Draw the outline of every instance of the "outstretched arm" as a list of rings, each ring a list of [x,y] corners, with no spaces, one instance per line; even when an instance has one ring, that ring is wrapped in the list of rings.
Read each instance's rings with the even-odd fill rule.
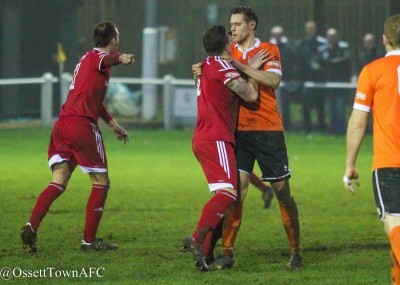
[[[134,54],[123,54],[116,52],[108,54],[104,57],[101,63],[101,68],[103,69],[107,68],[111,66],[117,65],[120,63],[127,65],[125,64],[130,64],[134,63]]]

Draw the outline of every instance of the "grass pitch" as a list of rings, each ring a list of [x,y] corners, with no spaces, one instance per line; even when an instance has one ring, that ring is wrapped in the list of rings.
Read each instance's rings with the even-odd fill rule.
[[[51,129],[36,129],[0,130],[0,215],[1,219],[0,268],[3,277],[7,267],[14,271],[9,283],[68,283],[85,284],[89,282],[112,284],[340,284],[390,284],[388,243],[375,210],[371,185],[372,137],[366,137],[358,162],[361,175],[361,187],[356,189],[357,195],[352,197],[343,188],[341,179],[344,171],[345,138],[317,135],[312,137],[291,133],[286,135],[290,159],[290,167],[294,170],[290,184],[299,208],[302,242],[305,267],[302,271],[288,272],[284,268],[288,260],[288,244],[280,219],[278,205],[274,199],[270,209],[264,210],[260,192],[252,186],[245,204],[243,223],[236,242],[235,265],[231,270],[206,273],[196,271],[190,253],[180,253],[181,240],[193,231],[203,206],[210,196],[203,173],[191,150],[192,131],[130,131],[131,142],[125,145],[114,139],[107,128],[103,127],[112,186],[110,190],[98,236],[116,242],[121,247],[115,252],[84,253],[79,250],[83,229],[86,202],[91,188],[89,178],[77,168],[66,191],[53,205],[40,228],[38,236],[39,254],[31,255],[23,253],[18,230],[27,220],[37,197],[52,178],[47,165],[47,148]]]

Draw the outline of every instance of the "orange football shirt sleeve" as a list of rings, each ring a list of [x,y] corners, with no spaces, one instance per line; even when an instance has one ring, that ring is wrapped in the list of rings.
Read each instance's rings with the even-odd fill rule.
[[[268,49],[266,49],[269,55],[269,59],[263,66],[262,70],[267,71],[274,72],[279,74],[282,75],[281,60],[279,50],[276,45],[270,45]]]
[[[359,77],[357,87],[353,109],[359,110],[361,111],[370,112],[373,100],[374,88],[373,88],[371,75],[367,66],[362,69],[362,70]]]

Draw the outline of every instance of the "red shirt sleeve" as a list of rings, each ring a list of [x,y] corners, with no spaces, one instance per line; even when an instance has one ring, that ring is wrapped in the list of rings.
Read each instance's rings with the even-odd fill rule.
[[[120,63],[119,58],[121,54],[121,53],[116,52],[105,55],[102,59],[101,64],[101,69],[105,69],[112,66],[117,65]]]

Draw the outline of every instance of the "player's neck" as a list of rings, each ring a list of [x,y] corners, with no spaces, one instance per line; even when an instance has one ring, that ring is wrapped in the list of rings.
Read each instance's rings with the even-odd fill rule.
[[[385,46],[386,52],[388,52],[396,50],[398,50],[396,51],[400,50],[400,47],[394,47],[389,44],[386,44]]]
[[[101,47],[97,49],[99,49],[107,53],[112,53],[113,52],[112,47],[108,46],[109,47]]]
[[[220,56],[224,59],[226,60],[230,59],[230,51],[229,53],[226,49]]]
[[[247,39],[246,39],[241,43],[239,43],[239,47],[243,50],[246,50],[254,46],[255,42],[255,39],[254,34],[250,34],[252,35],[249,35]]]

